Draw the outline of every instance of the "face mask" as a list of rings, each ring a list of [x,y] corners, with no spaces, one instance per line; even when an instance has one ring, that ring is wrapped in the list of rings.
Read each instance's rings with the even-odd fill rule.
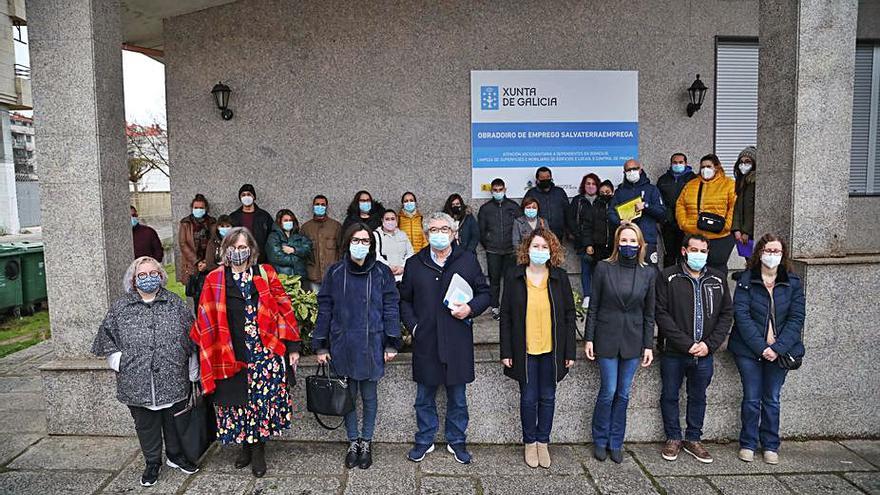
[[[634,259],[638,254],[640,249],[639,246],[625,245],[619,245],[619,253],[625,258],[630,259]]]
[[[282,228],[286,231],[292,231],[294,228],[294,222],[290,221],[284,221],[286,222],[282,222]]]
[[[744,175],[748,174],[752,169],[752,164],[748,163],[740,163],[739,168],[740,172]]]
[[[633,183],[637,182],[640,178],[640,170],[631,170],[625,172],[625,176],[628,181],[632,183]]]
[[[529,257],[532,264],[539,265],[543,265],[547,263],[550,258],[550,254],[549,250],[539,250],[530,248],[529,253]]]
[[[365,246],[360,244],[350,244],[349,249],[351,255],[353,259],[361,260],[365,259],[369,252],[369,246]]]
[[[502,201],[505,197],[505,193],[503,192],[492,192],[492,196],[495,201]]]
[[[706,180],[711,180],[715,175],[715,169],[713,168],[702,168],[700,172],[701,172],[702,177]]]
[[[450,235],[441,232],[429,234],[429,242],[432,248],[439,250],[443,250],[447,248],[450,244]]]
[[[708,253],[696,252],[687,252],[686,256],[686,260],[687,264],[692,270],[697,271],[701,271],[705,266],[707,262]]]
[[[554,184],[553,183],[552,179],[545,179],[547,180],[542,180],[538,181],[539,188],[547,190],[548,189],[552,188]]]
[[[595,196],[597,193],[597,187],[593,185],[587,185],[589,186],[585,186],[585,194],[589,195],[590,196]]]
[[[313,212],[315,216],[323,216],[326,214],[327,206],[325,205],[313,205]]]
[[[240,199],[241,203],[245,206],[250,206],[254,203],[254,199],[252,196],[246,195],[247,196],[242,196]]]
[[[686,165],[682,164],[671,164],[671,169],[675,174],[679,174],[684,172],[686,168]]]
[[[609,200],[613,197],[613,193],[608,193],[610,194],[601,194],[600,196],[602,199]]]
[[[250,257],[250,252],[249,248],[244,250],[238,250],[234,249],[227,252],[227,258],[230,263],[236,266],[242,265],[246,263]]]
[[[219,234],[221,238],[225,237],[231,228],[232,227],[218,227],[218,234]]]
[[[139,221],[138,217],[131,217],[131,226],[133,227],[138,225]]]
[[[403,208],[407,213],[411,213],[415,212],[416,208],[416,203],[412,201],[408,201],[403,203]]]
[[[530,219],[533,219],[537,217],[538,210],[534,208],[525,208],[524,211],[525,216]]]
[[[207,211],[203,208],[193,208],[192,211],[192,215],[197,219],[199,219],[203,218]]]
[[[782,254],[762,254],[761,259],[762,263],[769,269],[774,269],[779,266],[782,260]]]
[[[158,290],[161,285],[161,276],[147,276],[144,280],[136,278],[136,287],[140,290],[145,293],[154,293]]]
[[[395,220],[385,220],[387,221],[383,221],[383,228],[387,231],[394,231],[397,227],[397,221]]]
[[[462,207],[460,206],[451,206],[451,208],[450,209],[453,214],[460,214],[462,210]]]
[[[372,207],[372,202],[370,201],[360,201],[358,207],[359,205],[359,210],[363,213],[368,213],[371,211]]]

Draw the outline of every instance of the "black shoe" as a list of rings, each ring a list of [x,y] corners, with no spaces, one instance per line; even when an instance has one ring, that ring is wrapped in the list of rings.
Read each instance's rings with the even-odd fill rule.
[[[610,455],[611,460],[617,464],[621,464],[623,461],[623,453],[622,449],[617,449],[619,450],[611,450]]]
[[[593,455],[598,461],[603,462],[607,459],[607,448],[599,446],[594,446]]]
[[[259,442],[253,445],[252,465],[251,466],[253,475],[258,478],[262,478],[266,473],[267,469],[265,457],[265,442]]]
[[[234,462],[234,467],[237,469],[241,469],[251,464],[252,458],[252,448],[251,444],[243,443],[240,451]]]
[[[157,483],[160,470],[161,470],[161,464],[147,464],[141,478],[140,485],[146,487],[152,486]]]
[[[178,469],[186,475],[188,476],[197,473],[199,470],[199,468],[188,461],[184,459],[173,461],[170,458],[166,460],[166,465],[174,469]]]
[[[345,459],[345,467],[349,469],[353,468],[359,464],[360,452],[360,440],[354,440],[356,441],[351,441]]]
[[[360,454],[359,461],[358,465],[360,469],[368,469],[372,464],[371,441],[367,440],[362,440],[360,443]]]

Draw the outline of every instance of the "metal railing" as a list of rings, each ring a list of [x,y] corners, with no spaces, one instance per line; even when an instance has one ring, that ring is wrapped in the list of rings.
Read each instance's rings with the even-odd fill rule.
[[[14,72],[16,77],[20,77],[24,78],[29,79],[31,70],[30,67],[25,65],[16,63],[14,66]]]

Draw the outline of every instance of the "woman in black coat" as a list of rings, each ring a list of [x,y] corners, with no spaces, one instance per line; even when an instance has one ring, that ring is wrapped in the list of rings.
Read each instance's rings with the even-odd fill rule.
[[[597,264],[592,283],[593,292],[589,307],[585,351],[589,360],[598,360],[601,380],[592,422],[592,433],[594,445],[594,457],[604,462],[610,449],[613,462],[622,463],[622,451],[626,422],[626,413],[631,385],[640,360],[643,367],[649,366],[653,359],[653,345],[656,267],[645,263],[646,245],[642,232],[635,224],[625,223],[616,230],[613,252],[610,257]]]
[[[517,255],[518,265],[507,273],[500,309],[500,331],[501,357],[505,375],[519,382],[521,395],[520,408],[526,464],[533,468],[539,467],[549,468],[551,463],[548,446],[555,406],[556,384],[563,379],[574,362],[576,351],[576,314],[571,286],[566,271],[560,267],[564,260],[563,249],[555,235],[548,229],[536,229],[519,247]]]

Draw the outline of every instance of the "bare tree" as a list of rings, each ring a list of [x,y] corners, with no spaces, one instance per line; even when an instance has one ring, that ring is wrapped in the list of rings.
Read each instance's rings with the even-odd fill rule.
[[[170,163],[168,157],[168,149],[167,130],[158,123],[147,126],[136,124],[126,124],[127,149],[129,170],[129,181],[134,185],[135,191],[140,180],[152,170],[157,170],[166,176],[170,178]]]

